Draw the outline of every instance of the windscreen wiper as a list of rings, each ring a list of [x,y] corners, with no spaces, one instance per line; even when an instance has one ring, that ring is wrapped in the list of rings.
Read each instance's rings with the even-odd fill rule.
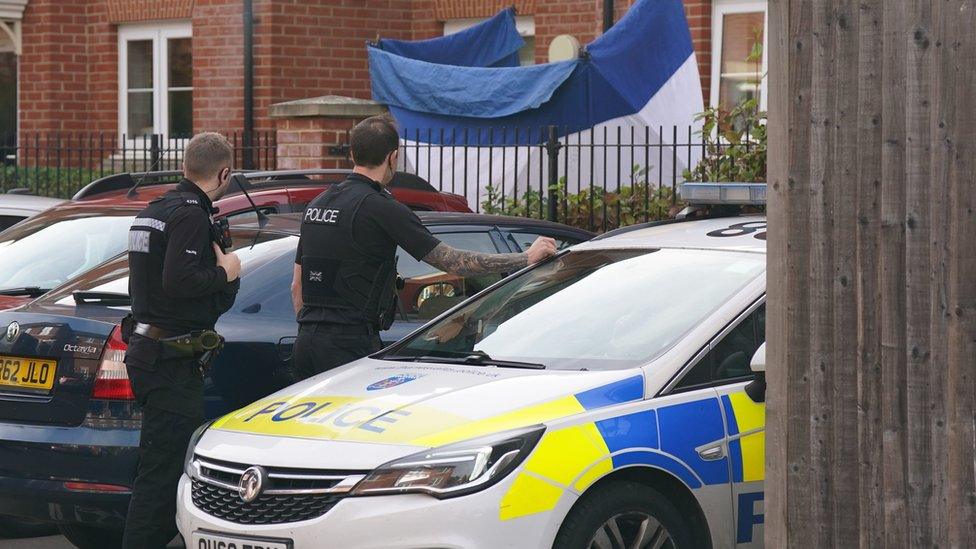
[[[435,362],[484,366],[489,366],[530,369],[545,369],[546,365],[539,363],[494,359],[484,352],[475,350],[467,353],[458,353],[458,356],[437,356],[431,355],[409,356],[395,356],[381,357],[386,360],[424,362]]]
[[[21,287],[4,289],[0,290],[0,295],[11,296],[27,296],[32,298],[40,296],[50,291],[50,288],[42,288],[35,286],[29,286],[27,287]]]

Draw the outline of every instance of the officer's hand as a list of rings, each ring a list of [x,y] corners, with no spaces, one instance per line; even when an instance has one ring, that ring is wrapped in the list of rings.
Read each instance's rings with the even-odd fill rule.
[[[528,261],[529,265],[534,264],[554,255],[557,251],[557,247],[554,239],[547,237],[538,237],[527,251]]]
[[[222,249],[214,242],[213,247],[216,257],[217,266],[223,267],[226,272],[228,283],[238,278],[241,268],[241,263],[239,258],[236,253],[224,253]]]
[[[465,325],[467,320],[467,315],[463,314],[457,316],[449,321],[444,323],[440,326],[430,331],[425,338],[427,341],[431,341],[439,343],[446,343],[457,337]]]

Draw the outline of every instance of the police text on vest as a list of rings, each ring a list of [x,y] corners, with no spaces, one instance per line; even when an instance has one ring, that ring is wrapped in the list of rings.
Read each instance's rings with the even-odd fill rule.
[[[330,224],[336,224],[338,220],[338,216],[340,212],[338,209],[326,209],[311,207],[306,210],[304,220],[304,222]]]

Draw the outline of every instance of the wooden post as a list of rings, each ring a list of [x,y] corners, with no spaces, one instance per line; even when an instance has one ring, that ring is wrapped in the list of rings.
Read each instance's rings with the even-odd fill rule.
[[[976,540],[976,431],[976,69],[976,6],[965,0],[857,0],[769,0],[770,121],[769,190],[768,366],[766,509],[767,547],[964,547]]]

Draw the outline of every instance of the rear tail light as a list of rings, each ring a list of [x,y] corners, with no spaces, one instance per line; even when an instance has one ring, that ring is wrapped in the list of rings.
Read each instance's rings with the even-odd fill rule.
[[[103,351],[102,358],[96,377],[92,397],[96,399],[117,400],[134,400],[135,398],[124,361],[127,347],[126,343],[121,340],[120,326],[116,326],[112,331]]]

